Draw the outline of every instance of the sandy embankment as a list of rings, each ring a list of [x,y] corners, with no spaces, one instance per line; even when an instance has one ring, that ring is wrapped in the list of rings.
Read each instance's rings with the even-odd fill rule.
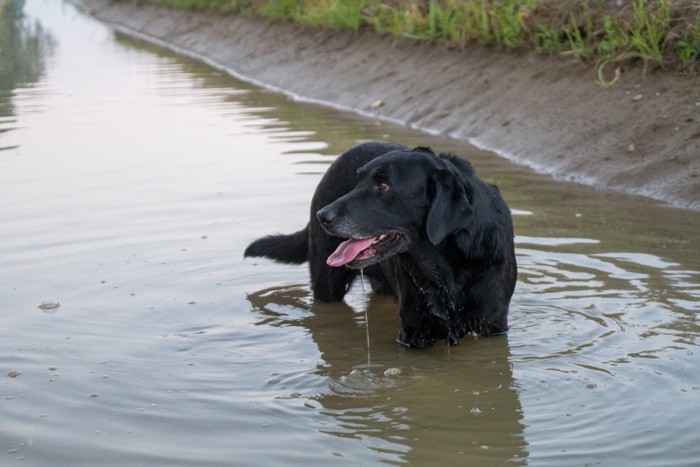
[[[398,40],[368,32],[328,32],[288,23],[272,24],[246,17],[211,15],[134,3],[105,0],[75,0],[100,20],[112,24],[124,32],[150,39],[225,68],[240,78],[302,98],[466,140],[555,177],[665,200],[680,207],[700,210],[700,77],[656,72],[643,79],[641,69],[627,72],[619,83],[609,88],[597,87],[592,66],[522,53],[508,53],[474,46],[463,53],[444,46]],[[372,109],[369,105],[381,99],[385,105]]]

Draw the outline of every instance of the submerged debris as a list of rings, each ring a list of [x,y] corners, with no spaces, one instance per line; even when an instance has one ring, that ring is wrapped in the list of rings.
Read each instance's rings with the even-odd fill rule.
[[[54,298],[49,298],[41,302],[42,303],[37,307],[45,313],[50,314],[56,312],[59,307],[61,306],[59,302]]]

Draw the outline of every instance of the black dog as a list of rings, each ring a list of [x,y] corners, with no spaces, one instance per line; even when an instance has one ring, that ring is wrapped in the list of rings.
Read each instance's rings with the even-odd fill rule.
[[[398,301],[401,324],[398,341],[408,347],[425,347],[442,338],[454,346],[464,334],[490,335],[506,332],[508,307],[515,285],[517,273],[510,211],[496,187],[479,179],[468,161],[449,154],[436,155],[428,148],[408,149],[395,143],[363,143],[345,152],[330,167],[318,186],[312,200],[310,222],[304,229],[293,234],[268,236],[255,241],[246,249],[244,255],[266,257],[284,263],[310,263],[311,283],[315,298],[325,301],[341,301],[361,268],[376,291],[394,294]]]

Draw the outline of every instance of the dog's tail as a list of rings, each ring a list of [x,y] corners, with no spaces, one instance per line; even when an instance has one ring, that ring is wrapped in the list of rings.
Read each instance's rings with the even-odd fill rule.
[[[244,257],[265,257],[281,263],[292,264],[301,264],[308,260],[308,233],[309,227],[308,225],[303,229],[290,235],[269,235],[256,240],[249,245],[244,252]]]

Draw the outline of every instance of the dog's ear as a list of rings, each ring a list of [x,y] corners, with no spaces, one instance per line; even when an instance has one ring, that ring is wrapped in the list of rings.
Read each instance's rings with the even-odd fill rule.
[[[457,175],[449,169],[438,169],[433,176],[432,180],[434,187],[434,194],[426,220],[426,229],[428,238],[433,245],[437,245],[446,237],[457,230],[466,228],[471,224],[474,214],[463,185]]]

